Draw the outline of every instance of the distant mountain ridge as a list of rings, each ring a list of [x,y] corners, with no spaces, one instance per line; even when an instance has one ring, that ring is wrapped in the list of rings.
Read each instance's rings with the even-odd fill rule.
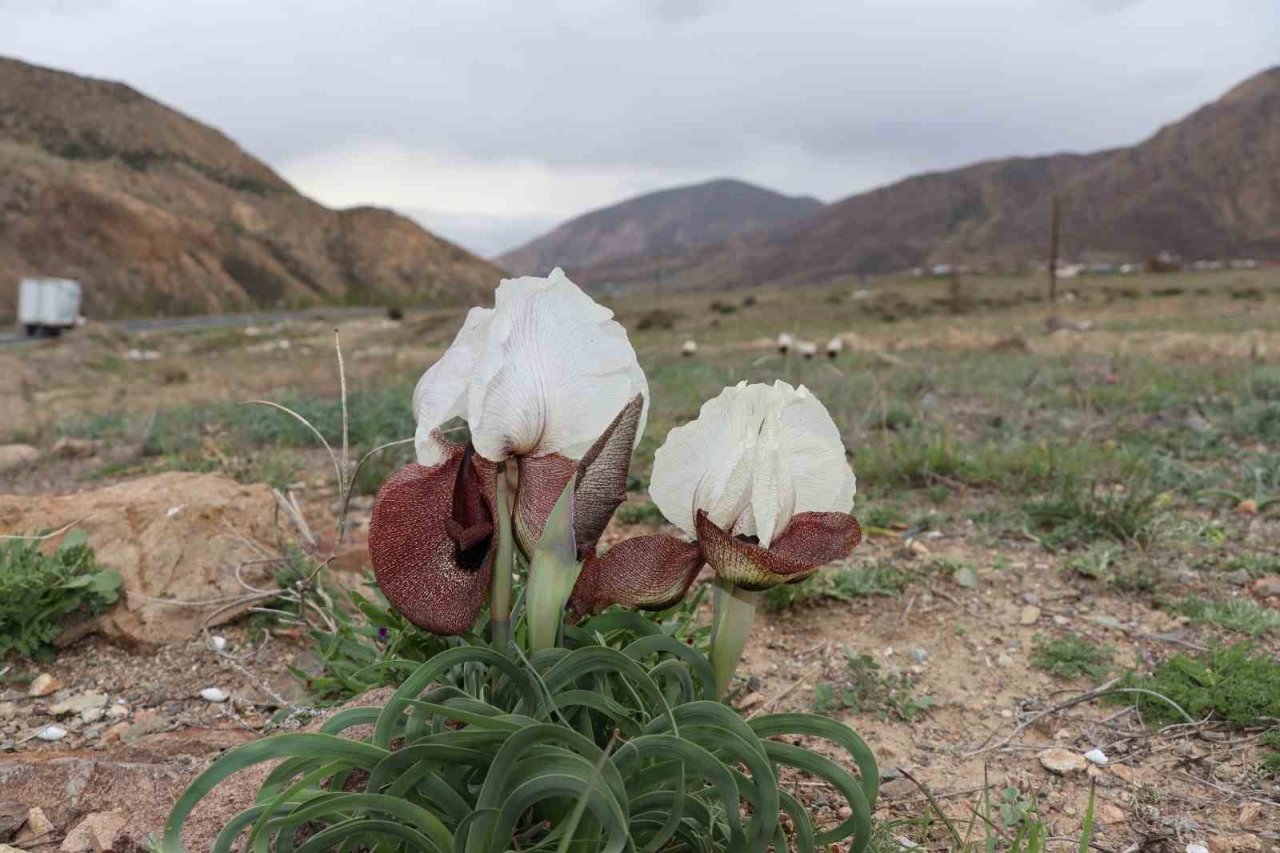
[[[577,271],[585,285],[638,285],[660,280],[668,287],[717,288],[779,282],[820,282],[858,274],[886,273],[935,264],[1017,264],[1046,259],[1052,198],[1059,195],[1062,214],[1062,257],[1085,260],[1139,260],[1166,250],[1189,258],[1280,257],[1280,70],[1277,66],[1246,80],[1216,101],[1167,126],[1137,145],[1089,154],[1061,154],[988,161],[953,170],[923,174],[841,200],[801,218],[688,251],[619,257]]]
[[[492,289],[502,275],[497,268],[390,211],[368,207],[332,211],[302,195],[262,162],[248,155],[222,133],[161,104],[127,86],[0,58],[0,314],[12,314],[17,280],[26,275],[56,275],[84,280],[87,313],[97,317],[160,313],[195,313],[320,302],[406,301],[439,304],[468,304]]]
[[[498,256],[495,261],[515,275],[543,275],[558,265],[570,272],[634,255],[660,255],[683,253],[751,231],[796,219],[822,209],[822,202],[809,197],[786,196],[739,180],[719,179],[700,184],[678,187],[645,194],[574,218],[527,244]]]

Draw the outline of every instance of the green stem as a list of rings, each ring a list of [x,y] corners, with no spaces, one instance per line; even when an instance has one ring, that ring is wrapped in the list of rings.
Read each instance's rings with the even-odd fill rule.
[[[714,581],[713,602],[714,609],[711,638],[711,662],[717,679],[718,697],[723,700],[728,690],[749,636],[760,593],[742,589],[718,577]]]
[[[510,616],[512,604],[514,561],[514,540],[512,526],[511,504],[504,462],[498,467],[496,478],[497,544],[491,579],[490,602],[490,619],[491,641],[495,649],[506,655],[510,642]]]

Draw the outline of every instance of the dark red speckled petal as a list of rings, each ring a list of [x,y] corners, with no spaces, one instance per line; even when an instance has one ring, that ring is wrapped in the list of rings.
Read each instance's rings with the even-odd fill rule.
[[[740,587],[749,590],[763,590],[785,583],[801,580],[823,565],[846,557],[861,540],[861,530],[856,519],[846,513],[797,513],[768,549],[733,536],[710,521],[704,511],[699,511],[695,521],[700,545],[707,562],[722,577]]]
[[[375,499],[369,531],[370,556],[377,582],[391,604],[417,626],[440,635],[460,634],[471,628],[487,594],[493,559],[495,465],[457,444],[443,462],[429,469],[413,463],[400,469],[385,482]]]
[[[629,539],[618,543],[602,556],[588,555],[570,599],[575,612],[584,615],[595,613],[615,604],[658,610],[672,606],[683,597],[694,580],[703,561],[698,545],[665,535],[648,535]]]

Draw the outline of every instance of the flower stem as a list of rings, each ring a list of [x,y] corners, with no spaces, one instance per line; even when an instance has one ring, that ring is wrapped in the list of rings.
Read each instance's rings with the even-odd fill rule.
[[[711,638],[711,661],[717,680],[718,698],[723,699],[727,693],[749,635],[760,593],[741,589],[730,582],[717,577],[714,583],[713,600],[714,611]]]
[[[511,611],[514,564],[514,540],[512,527],[511,504],[504,462],[498,469],[496,477],[497,540],[495,557],[491,577],[490,602],[490,619],[491,641],[495,649],[506,655],[510,641],[510,615]]]

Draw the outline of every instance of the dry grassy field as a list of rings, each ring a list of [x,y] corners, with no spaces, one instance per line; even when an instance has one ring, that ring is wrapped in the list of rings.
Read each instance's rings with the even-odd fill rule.
[[[649,466],[668,429],[694,417],[701,402],[739,380],[803,382],[825,402],[841,429],[860,483],[854,511],[868,535],[849,561],[802,585],[771,591],[733,699],[746,712],[814,708],[852,724],[874,748],[886,779],[878,809],[880,849],[1016,849],[1030,825],[1046,831],[1052,849],[1075,849],[1088,813],[1098,850],[1269,850],[1280,842],[1280,419],[1280,268],[1247,271],[1077,278],[1059,283],[1064,297],[1051,308],[1041,279],[965,277],[956,296],[947,280],[903,279],[779,291],[634,296],[611,300],[647,371],[653,405],[626,502],[614,521],[614,536],[663,525],[646,494]],[[241,401],[262,398],[290,405],[336,442],[342,427],[331,324],[302,320],[268,327],[131,335],[94,327],[4,355],[6,372],[20,377],[26,414],[4,440],[34,445],[40,457],[2,474],[4,491],[34,496],[86,489],[165,470],[215,471],[292,491],[317,530],[333,512],[334,491],[313,435],[280,412]],[[87,639],[48,664],[15,660],[9,680],[47,670],[67,684],[93,683],[124,693],[139,677],[151,684],[150,708],[181,701],[209,679],[191,675],[199,667],[223,667],[225,685],[259,691],[263,682],[291,703],[313,702],[283,665],[315,666],[319,657],[304,632],[256,619],[231,627],[234,667],[196,643],[158,656]],[[353,447],[363,451],[413,434],[409,398],[415,379],[451,341],[463,314],[452,311],[341,322]],[[171,726],[269,728],[274,704],[269,696],[254,706],[195,707],[170,714]],[[396,447],[365,467],[357,484],[347,574],[361,567],[360,537],[377,484],[409,455]],[[109,749],[90,740],[23,741],[21,722],[9,724],[8,746],[22,750]],[[781,331],[818,343],[816,359],[779,354],[773,342]],[[824,789],[800,779],[803,797],[821,807]],[[1078,758],[1092,748],[1107,755],[1105,766]],[[830,360],[823,347],[837,335],[844,349]],[[680,355],[686,339],[697,341],[696,356]]]

